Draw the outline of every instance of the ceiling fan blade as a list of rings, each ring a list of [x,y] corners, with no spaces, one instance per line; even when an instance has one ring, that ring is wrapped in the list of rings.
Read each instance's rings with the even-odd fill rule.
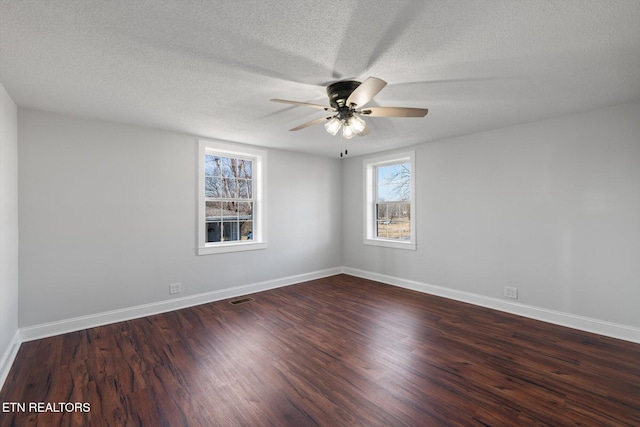
[[[289,104],[314,108],[326,110],[333,110],[332,108],[325,106],[317,104],[287,100],[279,99],[270,99],[270,101],[275,102]]]
[[[291,129],[289,130],[292,131],[296,131],[313,125],[318,124],[324,121],[331,119],[331,115],[327,117],[322,117],[305,123]]]
[[[357,107],[361,107],[366,104],[388,84],[385,81],[375,77],[369,77],[356,88],[347,99],[346,103],[347,107],[354,103]]]
[[[371,107],[360,111],[360,114],[365,115],[372,117],[424,117],[428,113],[428,109],[419,108],[399,107]]]

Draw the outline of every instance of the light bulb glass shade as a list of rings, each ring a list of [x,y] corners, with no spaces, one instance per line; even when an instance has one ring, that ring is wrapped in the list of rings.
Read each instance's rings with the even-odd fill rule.
[[[342,136],[347,139],[349,139],[353,138],[356,134],[353,128],[348,122],[344,124],[342,132]]]
[[[356,115],[353,115],[349,121],[349,123],[353,129],[354,133],[357,134],[361,133],[365,128],[366,126],[366,122],[360,117]]]
[[[335,136],[340,129],[341,125],[341,121],[337,118],[333,117],[328,121],[324,125],[327,132],[332,135]]]

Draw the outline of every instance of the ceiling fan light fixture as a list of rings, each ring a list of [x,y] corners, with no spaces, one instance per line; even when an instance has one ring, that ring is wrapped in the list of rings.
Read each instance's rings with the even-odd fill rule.
[[[341,125],[341,121],[337,118],[336,117],[332,117],[326,124],[325,122],[325,128],[328,133],[334,136],[335,136],[340,129]]]
[[[342,131],[342,136],[347,139],[349,139],[353,138],[356,134],[353,127],[348,123],[350,122],[346,122],[343,126]]]
[[[359,134],[364,130],[366,126],[366,122],[360,117],[356,115],[353,115],[349,121],[350,126],[352,127],[355,134]]]

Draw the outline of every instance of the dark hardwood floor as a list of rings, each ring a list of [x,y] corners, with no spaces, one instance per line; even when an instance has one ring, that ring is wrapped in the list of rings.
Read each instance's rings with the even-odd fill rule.
[[[640,426],[640,345],[569,329],[345,275],[340,275],[250,295],[255,300],[235,306],[223,301],[30,342],[23,343],[0,395],[0,402],[24,402],[27,411],[0,412],[0,426],[115,426],[119,425],[170,426],[372,426],[489,425],[494,426],[549,425]],[[74,402],[90,404],[90,412],[29,412],[29,402]]]

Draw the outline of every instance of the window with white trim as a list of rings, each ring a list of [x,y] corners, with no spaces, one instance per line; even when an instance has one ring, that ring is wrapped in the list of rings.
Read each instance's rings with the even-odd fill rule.
[[[266,169],[266,151],[246,146],[201,140],[199,144],[199,188],[198,207],[199,213],[198,236],[198,254],[202,255],[226,252],[231,252],[266,248],[266,206],[264,192]]]
[[[364,159],[365,204],[365,221],[364,244],[416,250],[415,213],[414,151],[411,151]]]

